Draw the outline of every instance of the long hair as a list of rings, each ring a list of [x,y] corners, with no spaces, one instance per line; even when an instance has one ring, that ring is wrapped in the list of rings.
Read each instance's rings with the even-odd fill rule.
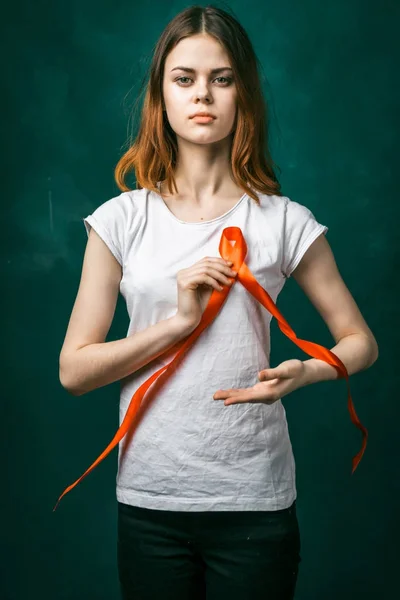
[[[131,190],[124,182],[129,171],[135,171],[137,189],[146,188],[158,194],[157,182],[165,180],[171,194],[178,191],[174,174],[178,150],[176,135],[170,126],[163,105],[162,85],[165,61],[169,53],[182,39],[202,33],[211,35],[224,47],[230,60],[237,91],[237,116],[230,149],[230,161],[233,179],[238,186],[259,204],[259,199],[253,190],[270,195],[282,195],[268,146],[268,120],[267,105],[262,92],[257,59],[251,43],[243,27],[229,13],[212,5],[202,6],[195,5],[187,8],[175,16],[164,29],[155,47],[150,66],[150,72],[145,85],[145,94],[137,137],[127,141],[128,148],[119,160],[115,168],[114,175],[117,186],[122,192]]]

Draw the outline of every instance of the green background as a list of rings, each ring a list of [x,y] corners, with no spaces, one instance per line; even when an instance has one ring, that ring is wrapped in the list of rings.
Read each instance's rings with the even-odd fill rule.
[[[75,1],[33,2],[11,2],[3,15],[2,56],[4,156],[2,207],[2,245],[3,315],[1,431],[2,453],[2,568],[0,595],[4,600],[118,599],[116,560],[116,450],[51,512],[61,492],[81,475],[112,439],[118,426],[118,382],[78,398],[64,391],[58,379],[58,359],[78,287],[86,239],[82,218],[118,192],[112,174],[128,132],[129,109],[137,95],[159,35],[172,17],[189,4],[182,2]],[[330,227],[327,236],[341,273],[379,343],[380,357],[371,369],[351,376],[350,383],[357,414],[370,433],[366,454],[352,477],[351,459],[361,447],[361,433],[350,421],[345,380],[317,383],[284,398],[297,468],[298,514],[302,538],[302,559],[295,600],[387,599],[395,596],[399,530],[398,411],[399,367],[395,361],[398,330],[397,272],[399,265],[398,226],[398,110],[399,2],[350,0],[250,1],[217,5],[230,8],[248,32],[263,67],[263,87],[272,112],[271,147],[284,195],[311,208],[318,221]],[[293,279],[288,280],[278,299],[278,306],[299,337],[331,348],[335,344],[326,326]],[[310,358],[284,336],[273,319],[271,365],[290,358]],[[121,296],[108,340],[125,337],[129,320]]]

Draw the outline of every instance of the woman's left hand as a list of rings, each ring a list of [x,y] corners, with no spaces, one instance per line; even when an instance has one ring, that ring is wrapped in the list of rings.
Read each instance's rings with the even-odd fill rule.
[[[219,390],[213,396],[214,400],[225,400],[224,405],[249,402],[252,403],[261,403],[272,404],[303,385],[303,380],[305,369],[306,368],[304,362],[298,359],[291,359],[281,363],[276,368],[271,368],[260,371],[258,377],[261,381],[250,388]]]

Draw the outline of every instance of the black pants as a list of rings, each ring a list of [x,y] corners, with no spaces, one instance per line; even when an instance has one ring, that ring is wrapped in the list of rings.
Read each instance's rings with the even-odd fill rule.
[[[194,512],[155,510],[118,503],[118,540],[117,545],[118,569],[122,600],[293,600],[300,560],[300,534],[296,512],[296,501],[289,508],[276,511],[218,511]]]

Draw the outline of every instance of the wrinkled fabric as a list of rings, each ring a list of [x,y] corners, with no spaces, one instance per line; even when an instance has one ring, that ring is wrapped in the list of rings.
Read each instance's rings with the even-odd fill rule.
[[[154,509],[196,511],[221,510],[278,510],[290,507],[296,498],[295,465],[284,407],[280,399],[272,405],[246,403],[227,406],[212,399],[217,389],[250,387],[258,382],[257,372],[270,366],[270,314],[243,286],[234,284],[219,314],[188,351],[176,370],[157,391],[153,400],[148,403],[132,436],[128,434],[119,442],[116,490],[118,502]],[[246,265],[275,302],[285,282],[313,241],[329,228],[317,222],[310,210],[286,197],[258,194],[260,207],[246,194],[225,214],[209,221],[187,223],[176,218],[158,194],[142,189],[123,193],[105,202],[84,220],[87,233],[93,227],[122,266],[123,274],[119,290],[125,299],[130,320],[127,335],[131,335],[175,314],[177,310],[177,272],[208,256],[220,256],[219,246],[222,230],[228,227],[240,227],[247,244]],[[174,352],[167,352],[121,381],[119,418],[121,423],[134,393],[153,373],[172,360]]]

